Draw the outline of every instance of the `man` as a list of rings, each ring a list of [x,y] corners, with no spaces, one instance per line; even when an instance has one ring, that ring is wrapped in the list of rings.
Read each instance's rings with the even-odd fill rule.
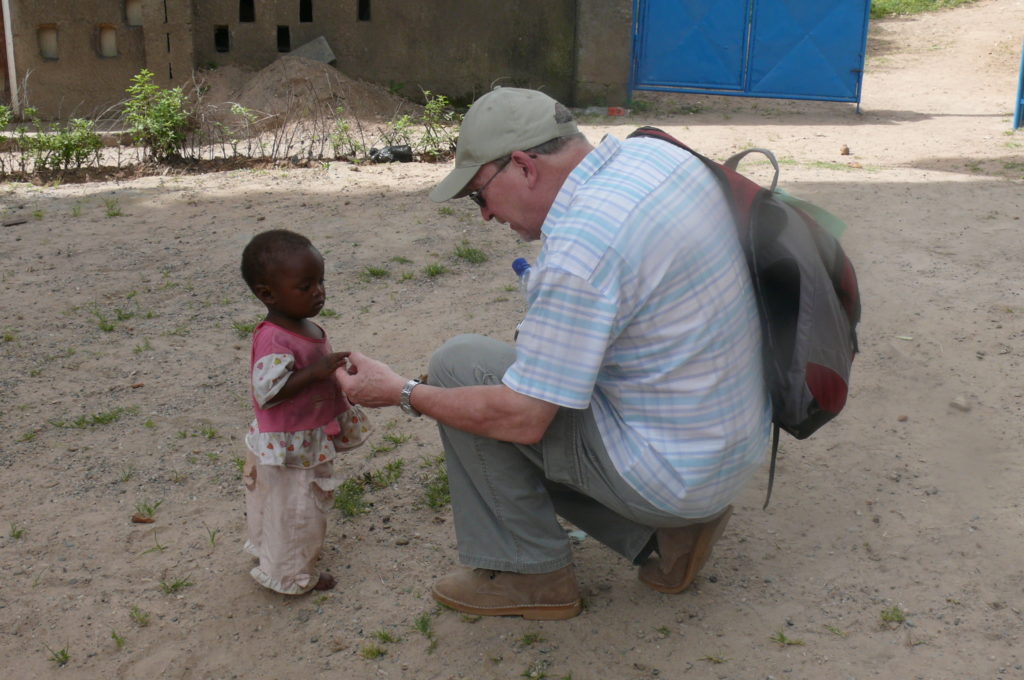
[[[760,463],[767,446],[770,416],[761,370],[759,321],[749,278],[727,204],[713,176],[692,155],[660,140],[605,138],[595,149],[579,132],[569,111],[542,92],[499,87],[473,103],[461,127],[454,170],[430,193],[435,202],[468,195],[479,207],[484,220],[505,223],[525,240],[545,240],[528,286],[529,308],[514,346],[476,335],[454,337],[435,353],[429,367],[429,385],[403,378],[381,363],[354,351],[342,385],[352,402],[373,407],[400,405],[408,413],[436,418],[445,450],[460,561],[469,567],[437,581],[432,596],[445,605],[477,615],[520,615],[529,619],[567,619],[581,609],[569,539],[556,517],[560,515],[639,566],[639,580],[658,591],[676,593],[690,586],[729,519],[732,501]]]

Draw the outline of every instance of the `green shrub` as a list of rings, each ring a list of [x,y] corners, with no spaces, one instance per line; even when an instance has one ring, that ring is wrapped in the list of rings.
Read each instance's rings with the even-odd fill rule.
[[[156,159],[163,159],[180,156],[189,127],[189,113],[186,107],[186,99],[181,88],[164,89],[153,83],[153,73],[144,68],[132,78],[132,85],[126,89],[129,98],[125,105],[125,113],[133,140],[146,148],[150,156]]]

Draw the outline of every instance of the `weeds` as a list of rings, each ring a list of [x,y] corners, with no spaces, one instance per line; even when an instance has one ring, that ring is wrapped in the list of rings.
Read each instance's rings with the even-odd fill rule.
[[[254,331],[260,320],[249,322],[233,322],[232,327],[239,338],[248,339]]]
[[[369,474],[365,484],[372,489],[377,490],[386,488],[397,482],[401,475],[404,467],[405,460],[398,459],[389,462],[381,469]]]
[[[387,630],[380,630],[373,633],[372,632],[372,636],[382,643],[395,643],[399,641],[399,638],[395,636]]]
[[[371,644],[362,648],[360,654],[366,659],[370,660],[379,658],[383,656],[388,652],[382,647],[375,644]]]
[[[483,251],[471,246],[465,241],[455,249],[455,255],[456,257],[472,264],[479,264],[487,261],[488,257]]]
[[[154,349],[149,340],[150,339],[145,339],[143,343],[134,347],[132,351],[136,354],[139,354],[143,352],[150,351]]]
[[[70,660],[70,654],[67,646],[58,650],[51,649],[48,645],[43,645],[50,654],[50,660],[58,666],[61,667],[65,666]]]
[[[216,543],[217,537],[220,532],[220,529],[213,529],[204,526],[207,532],[208,536],[208,541],[212,549],[216,548]]]
[[[163,580],[159,583],[161,591],[165,594],[175,594],[188,587],[195,585],[186,577],[169,581]]]
[[[24,537],[26,530],[15,523],[11,521],[9,533],[9,537],[16,539],[20,539]]]
[[[114,641],[117,648],[121,649],[125,646],[126,641],[125,637],[117,632],[116,629],[111,631],[111,637]]]
[[[140,555],[144,555],[156,552],[161,552],[165,551],[168,547],[159,543],[158,538],[156,531],[153,532],[154,545],[155,546],[143,551]]]
[[[79,416],[70,421],[54,420],[49,421],[51,425],[59,428],[72,429],[84,429],[95,426],[109,424],[120,420],[124,415],[135,415],[138,411],[138,407],[117,407],[109,411],[97,413],[92,415],[85,415]]]
[[[527,632],[522,635],[518,641],[521,646],[529,646],[545,640],[545,639],[540,633],[534,632]]]
[[[136,513],[140,516],[149,519],[153,518],[157,510],[162,503],[162,499],[154,502],[146,501],[140,501],[135,504]]]
[[[104,332],[111,332],[115,330],[116,326],[108,320],[105,316],[99,309],[94,307],[90,311],[97,320],[97,325],[100,330]]]
[[[424,485],[424,501],[427,506],[436,511],[440,511],[450,503],[450,494],[447,470],[443,454],[431,459],[424,461],[422,466],[428,470],[428,476]]]
[[[881,620],[886,623],[891,623],[900,624],[906,621],[906,614],[899,605],[894,605],[887,609],[884,609],[881,613]]]
[[[445,265],[438,263],[431,263],[424,268],[424,272],[428,277],[433,278],[448,273],[449,269]]]
[[[771,640],[783,646],[799,646],[805,643],[801,640],[788,638],[782,630],[781,630],[770,636]]]
[[[383,436],[381,441],[372,445],[371,450],[372,454],[384,453],[391,452],[406,442],[411,439],[411,435],[388,433]]]
[[[129,612],[129,616],[134,623],[140,627],[145,627],[149,625],[150,621],[150,614],[141,610],[138,606],[133,606]]]
[[[386,278],[391,275],[389,270],[383,267],[373,266],[366,266],[360,274],[360,278],[367,282],[376,279]]]
[[[425,612],[414,619],[414,628],[425,637],[429,640],[428,653],[432,653],[437,648],[437,639],[432,627],[432,616],[430,612]]]
[[[122,216],[122,211],[119,205],[118,199],[114,198],[104,199],[106,215],[109,217],[113,217]]]
[[[353,478],[345,481],[336,489],[335,494],[334,507],[339,510],[344,517],[353,517],[368,512],[368,505],[364,498],[365,490],[363,482],[358,479]]]
[[[871,4],[870,16],[874,19],[898,15],[906,15],[915,14],[942,9],[955,7],[972,2],[974,0],[873,0]]]

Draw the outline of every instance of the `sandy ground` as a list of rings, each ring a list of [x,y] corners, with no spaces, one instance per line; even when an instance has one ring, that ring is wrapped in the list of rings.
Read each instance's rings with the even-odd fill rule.
[[[288,226],[308,234],[327,256],[330,316],[322,319],[337,348],[362,348],[411,376],[423,371],[431,351],[455,332],[481,332],[509,340],[522,308],[509,263],[538,251],[499,226],[482,225],[468,200],[440,208],[425,197],[447,166],[425,164],[261,170],[62,186],[2,185],[0,219],[29,221],[0,228],[0,345],[4,368],[0,378],[0,654],[3,678],[650,678],[1024,678],[1024,512],[1021,507],[1024,391],[1024,238],[1024,133],[1010,130],[1024,22],[1024,0],[984,0],[959,10],[873,23],[861,115],[847,104],[645,95],[654,108],[623,118],[585,118],[587,136],[624,135],[637,124],[657,123],[713,158],[753,145],[772,147],[783,160],[783,186],[848,218],[845,246],[858,268],[865,309],[849,407],[836,421],[805,442],[784,441],[772,505],[762,512],[766,473],[741,496],[728,531],[693,589],[678,596],[661,595],[641,585],[627,561],[587,538],[576,545],[576,563],[588,606],[579,617],[562,623],[467,617],[434,607],[428,586],[456,563],[450,510],[427,507],[424,492],[441,448],[433,425],[389,409],[376,412],[376,437],[337,466],[340,476],[359,477],[405,461],[397,483],[367,492],[368,513],[353,517],[332,513],[324,564],[341,582],[331,593],[289,598],[259,589],[246,573],[242,489],[236,464],[246,423],[248,342],[235,332],[262,312],[236,273],[241,247],[259,229]],[[461,244],[482,250],[489,259],[476,265],[454,256]],[[133,512],[158,503],[153,524],[132,524]],[[884,622],[883,613],[904,612],[905,621]],[[427,265],[443,265],[447,272],[430,278]],[[366,276],[367,267],[387,269],[387,277]]]

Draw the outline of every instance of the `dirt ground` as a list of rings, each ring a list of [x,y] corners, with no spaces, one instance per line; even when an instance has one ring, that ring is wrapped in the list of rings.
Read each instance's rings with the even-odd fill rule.
[[[368,512],[354,517],[331,514],[324,564],[341,582],[333,592],[290,598],[259,589],[248,575],[251,560],[243,552],[243,496],[237,465],[250,412],[247,395],[248,341],[235,331],[261,314],[237,272],[241,248],[257,230],[288,226],[309,235],[328,259],[328,316],[321,319],[337,348],[360,348],[412,376],[424,371],[430,352],[455,332],[481,332],[510,340],[522,308],[509,262],[538,252],[498,225],[483,225],[469,200],[438,207],[425,194],[447,171],[446,165],[414,164],[255,170],[61,186],[1,185],[0,220],[27,222],[0,228],[0,350],[5,368],[0,377],[0,654],[3,678],[536,678],[925,679],[1024,678],[1024,513],[1022,509],[1024,416],[1024,133],[1010,131],[1024,23],[1024,0],[983,0],[957,10],[872,22],[861,114],[853,105],[645,94],[647,109],[622,118],[584,117],[587,137],[622,136],[638,124],[658,124],[713,158],[753,145],[774,149],[783,161],[782,186],[848,219],[844,244],[858,269],[865,308],[850,404],[837,420],[805,442],[784,440],[772,504],[762,512],[766,472],[742,494],[729,529],[692,590],[670,597],[640,585],[628,562],[586,537],[576,545],[576,564],[588,607],[572,621],[538,623],[512,618],[471,619],[434,606],[428,587],[456,564],[450,509],[432,510],[423,499],[441,448],[433,424],[387,409],[374,413],[377,429],[371,445],[341,459],[338,475],[357,478],[405,461],[397,483],[367,492]],[[477,265],[454,255],[465,244],[489,258]],[[152,524],[133,524],[131,516],[157,505]],[[448,271],[428,277],[428,265],[443,265]]]

